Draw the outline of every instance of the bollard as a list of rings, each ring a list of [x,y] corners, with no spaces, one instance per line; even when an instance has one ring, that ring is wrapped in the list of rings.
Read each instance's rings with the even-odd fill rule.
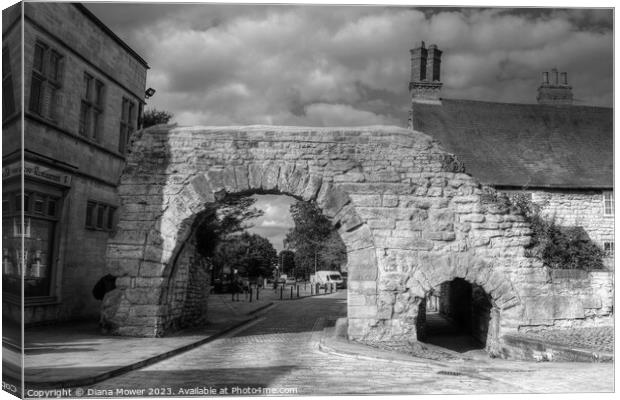
[[[258,302],[259,298],[259,288],[257,285],[256,292],[256,299]]]
[[[311,291],[310,295],[313,296],[314,294],[313,287],[311,284],[310,289],[310,293]]]
[[[291,292],[290,295],[291,300],[293,297],[293,286],[291,286],[290,289],[291,289],[290,292]]]
[[[250,304],[252,301],[252,297],[253,295],[252,291],[252,287],[249,287],[249,300]]]
[[[319,295],[320,287],[321,286],[317,283],[316,285],[315,292],[318,296]]]
[[[301,297],[300,296],[299,293],[299,285],[296,286],[297,292],[297,298]]]
[[[283,286],[284,285],[280,286],[280,300],[283,300]]]

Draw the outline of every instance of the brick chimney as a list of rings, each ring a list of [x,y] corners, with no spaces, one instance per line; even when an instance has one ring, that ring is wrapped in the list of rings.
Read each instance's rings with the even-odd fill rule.
[[[440,92],[442,85],[440,81],[440,68],[442,51],[439,50],[435,44],[431,45],[427,49],[423,40],[419,47],[410,50],[411,56],[411,78],[409,87],[412,103],[441,104],[440,97]]]
[[[572,87],[568,85],[568,78],[566,72],[558,73],[558,70],[555,68],[551,70],[551,77],[547,71],[542,73],[542,81],[538,91],[537,100],[539,104],[548,105],[558,105],[563,106],[572,105],[573,100]]]

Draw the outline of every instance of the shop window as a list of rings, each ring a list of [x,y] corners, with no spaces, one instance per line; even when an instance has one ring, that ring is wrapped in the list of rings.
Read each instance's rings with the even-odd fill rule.
[[[2,96],[3,120],[9,117],[16,111],[15,106],[14,94],[12,78],[12,74],[10,58],[10,52],[8,47],[4,47],[2,51],[2,73],[3,79]]]
[[[613,241],[603,242],[604,248],[605,256],[609,257],[613,257],[614,255],[614,243]]]
[[[29,238],[31,236],[31,232],[30,228],[31,224],[31,219],[26,217],[23,224],[20,217],[13,217],[13,237],[18,238],[23,235],[25,238]]]
[[[135,110],[136,108],[135,103],[126,98],[122,98],[121,120],[120,124],[119,147],[119,152],[123,154],[126,152],[129,141],[132,134],[135,130],[136,124],[136,116]]]
[[[14,207],[7,209],[3,216],[3,289],[18,296],[21,292],[21,280],[23,276],[24,293],[26,297],[50,296],[50,287],[54,246],[54,236],[57,222],[56,209],[59,199],[44,193],[32,192],[25,192],[24,197],[24,211],[20,210],[18,206],[21,202],[21,194],[12,194],[9,198],[19,200],[15,202]],[[24,246],[22,251],[21,243],[23,239]]]
[[[62,86],[63,56],[58,52],[41,41],[37,41],[34,46],[34,53],[32,70],[30,87],[29,110],[33,113],[53,121],[57,121],[59,117],[59,104],[60,98],[59,94]]]
[[[88,73],[84,73],[83,82],[83,88],[80,112],[79,129],[79,134],[95,141],[99,141],[101,137],[102,123],[102,119],[104,104],[104,94],[105,88],[103,83]]]
[[[607,192],[603,192],[604,200],[604,214],[607,215],[613,215],[614,213],[614,204],[613,191],[605,191]]]
[[[89,201],[87,204],[86,211],[85,227],[89,229],[109,231],[113,230],[114,226],[113,221],[114,221],[116,208],[110,205],[93,201]]]

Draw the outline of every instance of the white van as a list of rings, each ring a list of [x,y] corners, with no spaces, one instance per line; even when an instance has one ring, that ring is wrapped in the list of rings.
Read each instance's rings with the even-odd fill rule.
[[[317,271],[316,274],[310,275],[310,283],[318,283],[322,288],[329,284],[335,284],[337,288],[344,288],[345,284],[343,279],[341,275],[338,271]]]

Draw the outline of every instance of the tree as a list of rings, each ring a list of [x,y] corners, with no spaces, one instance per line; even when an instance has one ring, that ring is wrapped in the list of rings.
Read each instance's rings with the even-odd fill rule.
[[[213,260],[214,267],[221,271],[227,267],[232,271],[236,268],[240,276],[247,276],[252,279],[262,276],[267,276],[271,273],[272,267],[277,259],[277,253],[274,247],[267,239],[255,234],[251,234],[247,232],[242,232],[244,233],[232,235],[219,243],[214,253]]]
[[[340,270],[341,266],[346,263],[347,258],[345,245],[337,231],[333,230],[323,243],[323,247],[320,253],[320,259],[326,267],[332,270]]]
[[[325,267],[334,268],[346,262],[346,253],[339,250],[338,240],[342,243],[341,239],[333,229],[330,221],[322,213],[315,203],[299,201],[291,205],[290,210],[295,226],[288,232],[286,239],[295,252],[295,261],[299,271],[307,276],[315,271]],[[344,249],[344,243],[341,248]]]
[[[281,264],[282,272],[287,274],[290,276],[295,276],[296,271],[295,258],[295,253],[290,250],[282,250],[278,256]]]
[[[160,110],[154,109],[149,109],[144,111],[142,117],[142,122],[143,128],[145,128],[156,125],[161,124],[167,124],[174,117],[173,113],[166,111]]]
[[[256,199],[250,197],[246,197],[229,195],[223,200],[219,202],[209,204],[199,217],[198,227],[196,231],[197,247],[200,254],[206,257],[212,257],[215,249],[219,243],[230,235],[243,231],[251,226],[247,221],[262,215],[264,212],[253,207]]]

